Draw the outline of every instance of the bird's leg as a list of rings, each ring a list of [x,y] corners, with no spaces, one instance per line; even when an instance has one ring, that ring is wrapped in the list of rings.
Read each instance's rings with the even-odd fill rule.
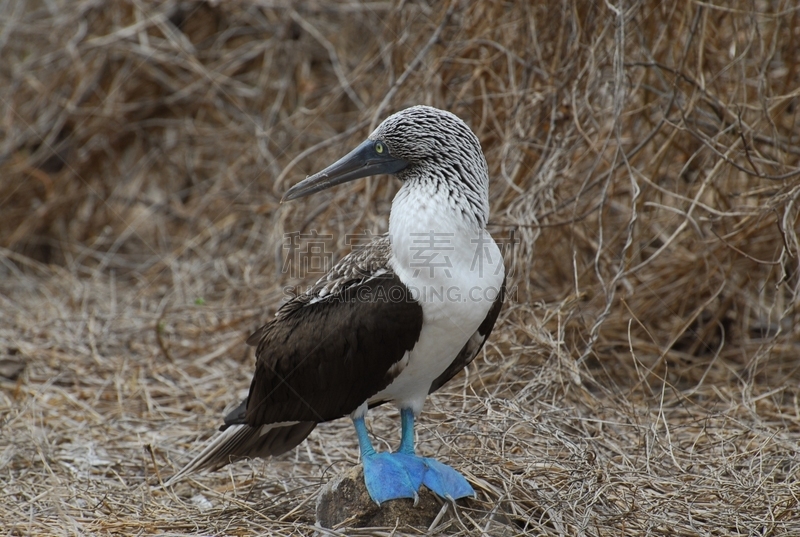
[[[376,454],[376,453],[369,438],[369,434],[364,421],[364,417],[354,418],[353,422],[357,433],[360,451],[362,458],[371,456]]]
[[[409,471],[409,465],[397,458],[391,453],[377,453],[373,447],[363,417],[352,418],[358,437],[364,473],[365,483],[371,498],[379,505],[385,501],[400,498],[413,498],[415,505],[418,501],[418,495],[417,491],[421,485],[424,469],[414,472],[412,476]],[[424,466],[419,462],[412,466]]]
[[[415,454],[414,441],[414,414],[411,409],[405,408],[401,410],[401,420],[402,434],[400,447],[394,456],[403,460],[405,465],[411,468],[417,467],[415,461],[421,461],[425,468],[422,478],[422,484],[441,497],[447,499],[454,500],[465,497],[474,497],[475,493],[473,489],[463,476],[453,468],[434,459],[425,457],[419,457]]]
[[[406,408],[401,409],[401,426],[402,434],[400,446],[397,452],[410,455],[415,455],[414,440],[414,414],[412,409]]]

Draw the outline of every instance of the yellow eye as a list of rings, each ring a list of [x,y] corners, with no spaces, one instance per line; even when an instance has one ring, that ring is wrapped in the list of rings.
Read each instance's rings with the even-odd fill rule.
[[[380,142],[376,142],[374,148],[376,153],[379,154],[383,154],[385,150],[385,148],[384,144]]]

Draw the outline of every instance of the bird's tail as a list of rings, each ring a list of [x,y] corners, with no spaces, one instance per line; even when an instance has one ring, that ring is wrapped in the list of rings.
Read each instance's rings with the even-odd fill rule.
[[[166,482],[164,486],[171,486],[194,472],[206,469],[216,470],[236,460],[243,458],[266,457],[279,455],[295,447],[307,437],[316,426],[316,422],[294,422],[263,425],[255,428],[245,424],[231,425],[218,435],[193,459]]]

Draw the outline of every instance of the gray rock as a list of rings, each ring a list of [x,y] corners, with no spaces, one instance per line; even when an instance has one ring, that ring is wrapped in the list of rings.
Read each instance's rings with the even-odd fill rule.
[[[4,352],[0,349],[0,376],[8,380],[16,380],[25,368],[26,364],[24,356],[20,354],[18,348],[9,348]]]

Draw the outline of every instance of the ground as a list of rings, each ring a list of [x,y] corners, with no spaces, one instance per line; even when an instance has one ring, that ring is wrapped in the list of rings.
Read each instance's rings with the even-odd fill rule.
[[[436,521],[430,533],[508,535],[800,535],[800,246],[800,152],[797,148],[800,10],[787,2],[467,2],[273,3],[188,1],[157,3],[119,2],[10,2],[0,24],[0,483],[0,527],[6,535],[198,535],[313,534],[316,497],[322,486],[359,463],[355,436],[347,419],[321,425],[302,446],[274,460],[241,462],[165,489],[159,486],[213,435],[223,415],[245,396],[253,369],[253,351],[243,342],[285,299],[371,235],[385,232],[396,183],[386,177],[357,182],[300,202],[278,203],[287,187],[348,152],[386,115],[414,103],[453,110],[479,135],[491,171],[491,231],[504,250],[511,292],[490,341],[474,363],[429,400],[419,421],[418,449],[463,471],[479,498]],[[397,411],[373,410],[368,421],[382,450],[399,443]],[[386,536],[392,527],[343,532]],[[424,533],[398,521],[399,534]]]

